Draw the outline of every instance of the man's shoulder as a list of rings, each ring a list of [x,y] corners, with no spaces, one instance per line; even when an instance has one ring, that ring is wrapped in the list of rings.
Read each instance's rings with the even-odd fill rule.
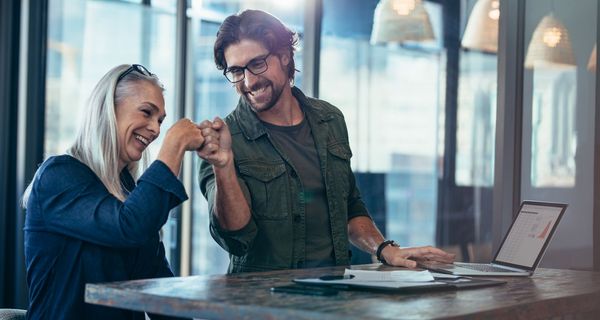
[[[312,97],[306,96],[298,87],[292,87],[292,93],[304,108],[309,108],[319,116],[320,118],[325,119],[333,117],[343,119],[343,114],[340,109],[335,106],[327,101]]]
[[[332,104],[324,100],[319,99],[310,97],[306,97],[306,101],[309,107],[313,110],[320,115],[324,117],[334,117],[342,119],[344,118],[342,111],[338,108]]]

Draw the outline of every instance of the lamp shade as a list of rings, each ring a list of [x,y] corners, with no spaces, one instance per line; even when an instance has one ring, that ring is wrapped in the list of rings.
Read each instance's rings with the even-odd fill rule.
[[[597,58],[597,46],[595,45],[593,49],[588,62],[588,66],[587,66],[589,71],[595,71],[597,66],[596,62]]]
[[[466,26],[461,43],[463,47],[470,49],[487,52],[497,53],[498,49],[498,23],[500,14],[499,5],[499,0],[479,0],[474,6]]]
[[[525,64],[525,68],[544,67],[549,68],[574,67],[576,64],[568,32],[563,24],[551,14],[544,17],[535,29],[526,54]]]
[[[417,42],[430,41],[434,39],[432,28],[428,13],[423,5],[421,0],[380,0],[375,10],[373,26],[371,37],[371,44],[392,43],[401,43],[409,41]]]

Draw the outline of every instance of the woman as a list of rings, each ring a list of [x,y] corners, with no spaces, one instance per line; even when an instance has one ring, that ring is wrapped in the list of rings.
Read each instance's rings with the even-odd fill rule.
[[[163,90],[158,78],[141,65],[121,65],[110,70],[97,84],[90,97],[82,126],[75,142],[65,155],[51,157],[42,164],[24,194],[23,203],[26,209],[25,234],[25,251],[30,304],[27,317],[31,319],[144,319],[144,314],[83,303],[85,283],[90,283],[173,276],[165,256],[164,247],[159,238],[159,230],[165,224],[170,210],[187,199],[185,189],[177,177],[185,150],[197,150],[205,142],[200,129],[188,119],[179,120],[167,132],[157,158],[138,179],[138,166],[145,163],[147,146],[159,136],[161,123],[165,117]]]

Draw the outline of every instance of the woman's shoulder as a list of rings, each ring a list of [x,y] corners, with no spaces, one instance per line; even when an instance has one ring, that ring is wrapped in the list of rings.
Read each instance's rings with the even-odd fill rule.
[[[95,175],[90,168],[72,156],[67,154],[52,156],[45,160],[40,166],[36,175],[40,181],[50,177],[54,182],[58,178],[68,178],[89,176],[90,177],[94,177]]]
[[[58,163],[80,163],[79,161],[72,156],[67,154],[63,154],[61,155],[57,155],[51,156],[44,161],[42,165],[48,165]]]
[[[31,195],[27,202],[36,203],[31,199],[48,199],[58,194],[74,191],[75,192],[83,190],[85,185],[89,185],[91,183],[95,183],[94,179],[97,179],[91,170],[85,165],[74,157],[65,154],[63,155],[52,156],[46,159],[39,167],[33,179],[31,186]],[[28,212],[32,212],[35,207],[31,207],[27,203]]]
[[[62,154],[64,155],[59,155],[51,156],[44,161],[40,166],[39,170],[43,172],[50,169],[59,168],[80,168],[78,169],[84,168],[88,168],[84,164],[72,156],[67,154]]]

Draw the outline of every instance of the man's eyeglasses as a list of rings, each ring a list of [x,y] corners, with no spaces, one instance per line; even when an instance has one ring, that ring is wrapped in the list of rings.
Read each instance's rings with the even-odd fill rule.
[[[153,76],[155,75],[148,70],[148,69],[143,66],[139,64],[133,64],[127,69],[118,77],[117,82],[121,81],[122,79],[130,73],[134,71],[146,76]]]
[[[245,79],[245,71],[246,69],[254,75],[258,75],[266,72],[268,68],[267,59],[272,53],[269,53],[263,57],[259,57],[252,60],[249,63],[242,67],[231,67],[224,70],[224,74],[228,81],[232,83],[236,83],[241,81]]]

